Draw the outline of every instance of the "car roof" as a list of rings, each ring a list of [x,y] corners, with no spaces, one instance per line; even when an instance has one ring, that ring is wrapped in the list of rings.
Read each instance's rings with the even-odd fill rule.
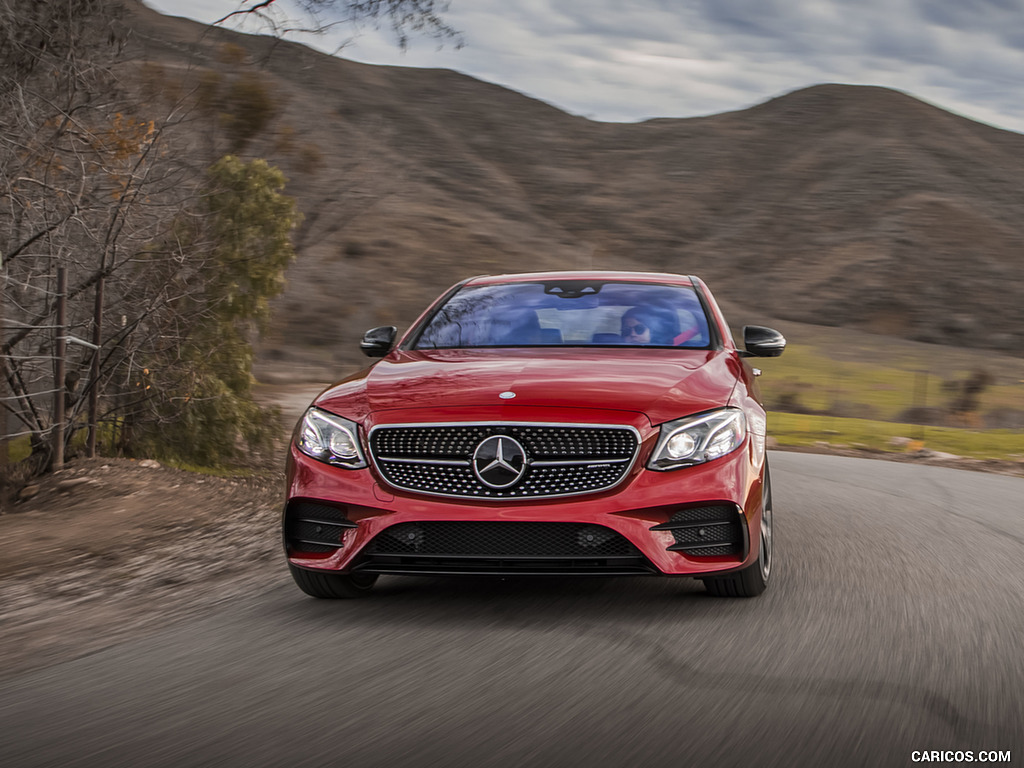
[[[671,284],[692,286],[693,282],[690,277],[671,273],[619,271],[576,270],[578,271],[560,271],[538,272],[477,276],[466,281],[465,285],[489,285],[522,282],[538,282],[558,280],[569,280]]]

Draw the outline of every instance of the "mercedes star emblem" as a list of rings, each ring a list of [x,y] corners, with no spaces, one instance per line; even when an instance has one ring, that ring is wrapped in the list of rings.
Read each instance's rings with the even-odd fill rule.
[[[520,443],[513,438],[502,435],[492,435],[479,443],[473,455],[473,471],[480,482],[491,488],[499,490],[509,488],[518,482],[526,471],[526,452]]]

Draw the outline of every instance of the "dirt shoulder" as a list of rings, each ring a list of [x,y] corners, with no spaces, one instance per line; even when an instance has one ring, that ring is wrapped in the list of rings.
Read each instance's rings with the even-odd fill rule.
[[[98,459],[74,461],[66,470],[40,480],[37,494],[0,519],[4,553],[0,565],[0,676],[88,653],[148,627],[157,626],[262,585],[281,554],[278,524],[283,487],[282,477],[235,478],[207,477],[146,462]]]
[[[243,477],[218,477],[175,469],[152,461],[120,459],[74,459],[60,472],[39,478],[0,519],[3,552],[0,567],[0,677],[88,653],[145,629],[159,626],[264,586],[268,581],[285,573],[278,526],[284,493],[283,456],[293,424],[324,384],[301,381],[257,388],[257,399],[281,409],[281,434],[277,450],[255,474]]]

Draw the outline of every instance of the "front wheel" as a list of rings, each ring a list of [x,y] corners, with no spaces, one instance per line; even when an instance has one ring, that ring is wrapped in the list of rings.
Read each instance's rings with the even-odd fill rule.
[[[301,569],[289,564],[291,574],[297,586],[306,594],[316,598],[325,599],[348,599],[366,596],[372,589],[378,577],[376,574],[339,574]]]
[[[762,594],[767,588],[772,569],[773,551],[773,519],[770,474],[766,463],[762,514],[761,518],[759,555],[756,561],[746,568],[726,575],[704,578],[703,582],[709,594],[719,597],[753,597]]]

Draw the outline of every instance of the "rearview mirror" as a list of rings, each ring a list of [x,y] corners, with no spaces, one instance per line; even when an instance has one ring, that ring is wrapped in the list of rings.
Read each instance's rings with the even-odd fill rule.
[[[743,326],[744,345],[748,356],[769,357],[776,357],[782,354],[786,345],[786,340],[780,332],[770,328],[759,326]]]
[[[382,326],[366,331],[360,343],[360,348],[364,354],[370,357],[383,357],[390,351],[394,342],[397,332],[396,326]]]

